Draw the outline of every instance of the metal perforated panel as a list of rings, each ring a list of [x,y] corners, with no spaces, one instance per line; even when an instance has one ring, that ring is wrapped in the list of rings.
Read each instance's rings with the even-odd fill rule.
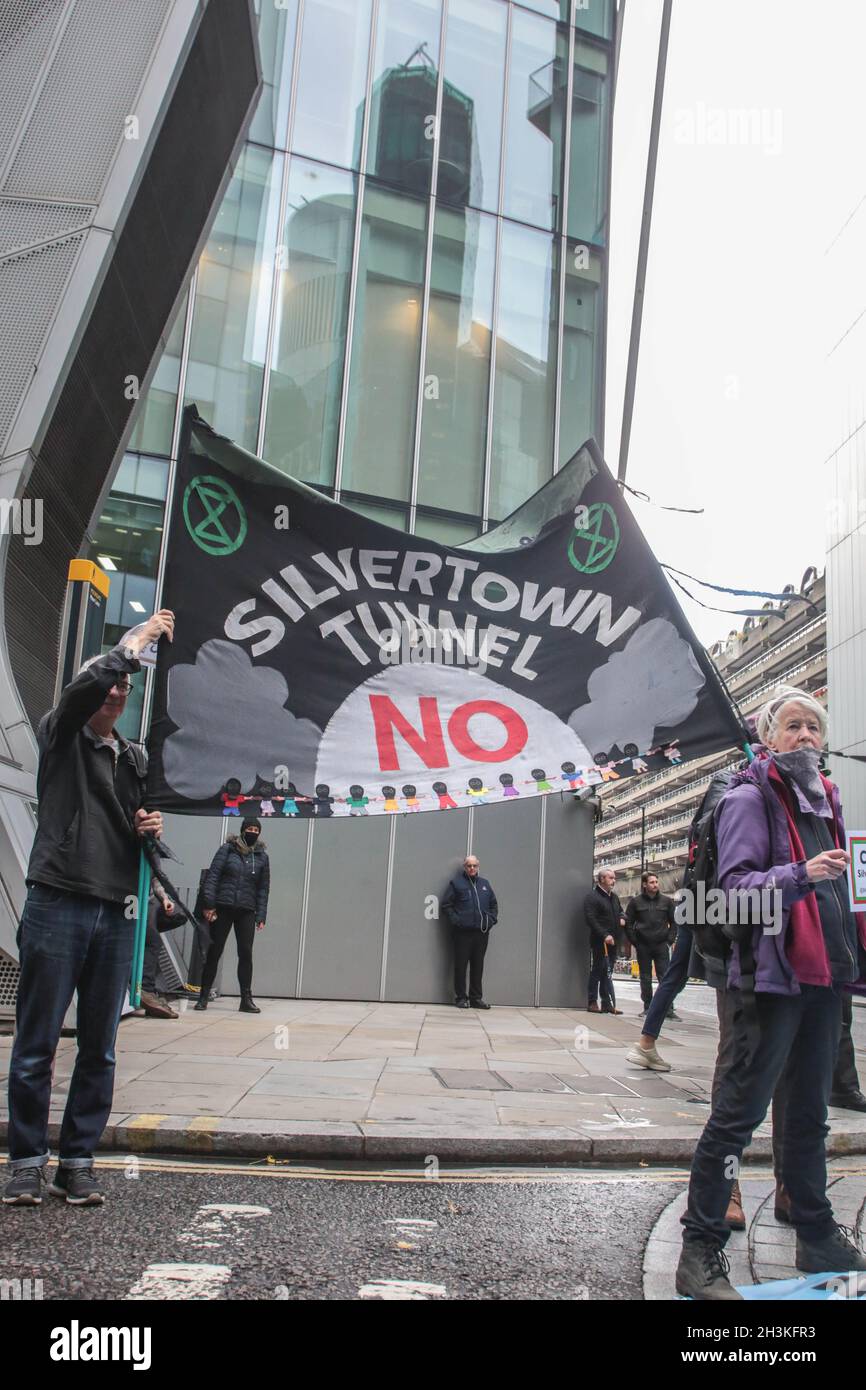
[[[35,362],[65,283],[77,256],[85,234],[79,233],[39,249],[0,261],[0,321],[4,338],[3,371],[0,375],[0,455],[20,401],[32,376]]]
[[[0,198],[0,258],[12,253],[87,226],[93,215],[93,208],[88,206],[48,203],[29,200],[15,200]]]
[[[0,949],[0,1010],[7,1011],[15,1009],[17,998],[18,983],[20,974],[20,966],[5,952]]]
[[[64,0],[4,0],[0,7],[0,150],[0,160],[5,153],[8,143],[19,124],[63,9]]]
[[[136,0],[133,5],[112,0],[77,0],[35,110],[3,187],[2,193],[97,201],[112,159],[124,135],[124,120],[134,113],[135,100],[168,8],[169,0]],[[58,130],[65,132],[62,141],[57,139]]]

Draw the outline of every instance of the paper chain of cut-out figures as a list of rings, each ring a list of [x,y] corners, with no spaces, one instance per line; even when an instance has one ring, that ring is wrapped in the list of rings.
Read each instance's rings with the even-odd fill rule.
[[[422,799],[438,800],[439,809],[457,809],[459,804],[449,793],[447,785],[442,781],[433,782],[430,793],[419,792],[413,784],[402,785],[399,796],[396,786],[383,785],[379,796],[366,796],[364,786],[351,784],[345,797],[332,795],[330,786],[324,783],[316,785],[314,797],[299,793],[294,783],[290,782],[283,788],[258,780],[251,792],[243,793],[238,778],[228,778],[220,795],[224,816],[242,816],[253,803],[259,806],[258,815],[265,818],[276,815],[331,817],[337,804],[346,806],[348,815],[367,815],[369,804],[382,802],[384,813],[419,812]],[[625,746],[623,758],[610,762],[605,754],[598,754],[592,769],[577,769],[572,761],[561,763],[561,772],[551,779],[543,768],[532,769],[532,777],[521,785],[534,787],[536,793],[548,793],[558,790],[572,790],[621,778],[615,767],[627,761],[635,773],[648,771],[648,763],[638,755],[636,745],[630,744]],[[479,776],[470,778],[465,791],[468,805],[485,805],[496,795],[502,799],[518,797],[520,793],[510,772],[499,774],[500,791],[487,787]],[[661,753],[671,765],[682,762],[676,740],[667,747],[648,749],[647,758]],[[566,783],[565,789],[553,783]]]

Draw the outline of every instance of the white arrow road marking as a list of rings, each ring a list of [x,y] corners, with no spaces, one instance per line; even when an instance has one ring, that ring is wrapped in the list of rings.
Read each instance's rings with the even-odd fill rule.
[[[193,1246],[200,1249],[217,1247],[238,1232],[237,1222],[271,1215],[268,1207],[239,1204],[206,1204],[199,1208],[188,1230],[181,1233],[178,1237],[179,1243]]]
[[[161,1299],[176,1300],[217,1300],[232,1274],[231,1266],[223,1264],[197,1263],[159,1263],[150,1265],[125,1296],[127,1300]],[[196,1249],[216,1249],[229,1243],[238,1233],[240,1222],[270,1216],[270,1209],[264,1206],[216,1203],[203,1205],[196,1211],[188,1228],[177,1236],[178,1242]]]
[[[220,1298],[223,1288],[231,1276],[231,1268],[223,1265],[168,1263],[150,1265],[125,1296],[125,1301],[150,1300],[215,1300]]]
[[[447,1293],[445,1286],[420,1282],[396,1280],[378,1280],[359,1288],[358,1297],[364,1299],[392,1301],[423,1300],[446,1297]]]

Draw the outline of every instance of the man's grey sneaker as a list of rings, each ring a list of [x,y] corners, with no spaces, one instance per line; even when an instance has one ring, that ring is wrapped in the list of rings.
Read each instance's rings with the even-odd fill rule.
[[[680,1016],[672,1009],[667,1012],[666,1018],[668,1021],[672,1021],[681,1022],[682,1020]]]
[[[676,1292],[682,1296],[703,1301],[742,1301],[743,1297],[730,1283],[728,1277],[730,1266],[724,1253],[710,1240],[684,1242],[676,1274]]]
[[[49,1190],[52,1195],[65,1198],[68,1203],[80,1205],[95,1205],[104,1203],[104,1195],[99,1188],[91,1167],[64,1168],[59,1166]]]
[[[46,1180],[44,1166],[30,1166],[15,1170],[5,1189],[2,1200],[5,1205],[36,1206],[42,1203],[42,1190]]]
[[[798,1233],[795,1263],[797,1269],[807,1273],[866,1271],[866,1257],[854,1242],[852,1230],[837,1225],[828,1236],[819,1241],[805,1241]]]
[[[626,1061],[650,1070],[667,1072],[671,1070],[671,1066],[663,1060],[655,1047],[651,1049],[644,1049],[635,1044],[626,1052]]]
[[[456,1001],[456,1007],[461,1008],[467,1009],[471,1007],[468,999],[460,999]]]

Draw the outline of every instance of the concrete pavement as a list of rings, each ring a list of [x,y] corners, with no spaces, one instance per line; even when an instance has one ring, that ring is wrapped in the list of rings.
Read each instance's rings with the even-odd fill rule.
[[[261,1015],[239,1014],[236,999],[219,999],[202,1014],[187,1007],[176,1022],[129,1017],[120,1026],[114,1106],[103,1147],[141,1153],[149,1151],[258,1156],[470,1162],[687,1163],[707,1115],[717,1036],[713,995],[705,986],[689,985],[676,1003],[683,1022],[668,1024],[658,1047],[673,1071],[653,1074],[626,1062],[626,1052],[640,1034],[638,985],[617,982],[622,1018],[576,1010],[494,1007],[488,1012],[425,1004],[259,999]],[[828,1151],[837,1155],[866,1152],[866,1115],[834,1109]],[[52,1144],[56,1139],[75,1054],[74,1040],[61,1041],[52,1100]],[[859,1004],[855,1012],[861,1078],[866,1079],[866,1010]],[[768,1158],[771,1131],[766,1123],[756,1134],[748,1157]],[[0,1068],[6,1073],[12,1039],[0,1037]],[[6,1137],[6,1111],[0,1111],[0,1142]]]

